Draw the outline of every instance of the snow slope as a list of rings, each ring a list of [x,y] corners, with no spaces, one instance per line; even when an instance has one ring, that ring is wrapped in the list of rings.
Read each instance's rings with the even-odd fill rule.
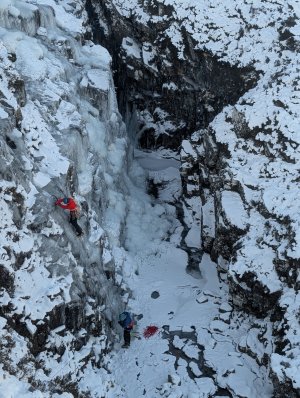
[[[188,259],[187,253],[179,247],[182,229],[181,225],[176,218],[176,191],[181,185],[179,173],[177,177],[177,184],[174,184],[174,167],[177,163],[170,163],[169,153],[156,154],[146,153],[143,157],[139,151],[137,159],[147,172],[151,175],[159,170],[160,178],[156,180],[167,183],[160,193],[160,201],[154,203],[133,184],[130,188],[132,201],[129,209],[126,246],[132,259],[124,264],[124,277],[133,294],[128,306],[140,319],[137,323],[137,329],[140,339],[134,338],[130,349],[116,352],[110,365],[111,371],[115,374],[117,383],[124,388],[124,396],[169,397],[201,397],[222,396],[221,392],[231,393],[234,397],[272,397],[272,386],[267,377],[267,371],[260,360],[252,358],[237,348],[245,338],[244,346],[248,347],[251,336],[256,334],[264,323],[258,321],[254,327],[252,318],[233,311],[230,301],[227,284],[220,279],[215,265],[206,254],[199,265],[201,276],[199,280],[187,273]],[[143,330],[149,325],[159,326],[159,333],[148,339],[143,338]],[[134,181],[142,177],[143,171],[133,164]],[[256,353],[268,351],[269,346],[251,348]],[[270,338],[270,327],[268,326],[264,334]],[[171,201],[170,191],[174,194]],[[226,279],[226,272],[221,275]],[[164,202],[168,197],[168,205]],[[256,341],[254,345],[261,344]]]

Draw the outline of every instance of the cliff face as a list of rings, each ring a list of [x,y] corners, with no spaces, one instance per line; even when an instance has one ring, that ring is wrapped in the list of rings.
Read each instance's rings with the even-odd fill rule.
[[[113,53],[113,64],[121,112],[140,147],[149,149],[160,147],[180,149],[183,192],[180,206],[187,207],[192,221],[187,228],[201,224],[201,242],[197,249],[199,259],[204,251],[209,253],[222,272],[226,271],[233,304],[237,308],[273,322],[274,350],[267,355],[276,397],[299,396],[299,380],[295,375],[300,341],[296,338],[300,315],[297,310],[299,283],[299,221],[298,210],[299,183],[298,179],[299,143],[298,127],[295,121],[299,116],[298,68],[299,62],[298,8],[296,2],[262,2],[255,5],[234,1],[226,5],[220,2],[204,1],[192,5],[183,0],[176,3],[169,1],[114,1],[108,2],[89,2],[87,9],[90,17],[99,18],[100,24],[94,27],[93,34]],[[202,207],[200,213],[191,198],[200,198]],[[190,249],[185,241],[185,249]]]
[[[181,39],[184,44],[182,51],[182,56],[178,57],[178,50],[166,32],[170,29],[175,20],[172,7],[157,3],[150,11],[149,18],[160,19],[157,24],[152,21],[145,25],[134,14],[129,18],[122,18],[115,6],[114,2],[97,2],[87,1],[87,10],[89,17],[94,21],[100,18],[100,23],[94,23],[92,31],[94,40],[98,40],[109,50],[112,55],[114,78],[117,90],[119,108],[129,125],[132,115],[137,115],[134,128],[138,131],[139,139],[139,145],[143,148],[156,148],[160,146],[177,149],[184,137],[188,137],[193,132],[208,125],[224,106],[230,103],[234,104],[241,95],[255,84],[257,72],[251,67],[240,68],[234,67],[227,63],[220,61],[208,51],[197,49],[195,41],[189,32],[183,29],[181,33]]]
[[[113,229],[106,225],[107,214],[112,211],[111,196],[118,195],[121,206],[126,159],[127,140],[123,123],[118,112],[111,72],[111,58],[106,49],[84,39],[86,20],[83,3],[6,1],[0,5],[0,152],[1,253],[0,270],[1,304],[0,308],[1,322],[1,392],[6,391],[8,396],[30,396],[80,396],[94,392],[88,375],[96,373],[116,337],[113,325],[122,305],[121,295],[123,291],[116,282],[117,275],[109,241],[112,234],[116,246],[120,240],[124,219],[115,217]],[[54,206],[55,198],[73,195],[81,208],[79,223],[84,231],[84,237],[78,238],[69,223],[67,213]],[[103,369],[102,386],[98,393],[105,395],[111,388],[109,375]]]

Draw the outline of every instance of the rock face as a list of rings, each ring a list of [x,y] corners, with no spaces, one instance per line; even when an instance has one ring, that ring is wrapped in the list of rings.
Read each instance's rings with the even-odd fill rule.
[[[63,394],[81,397],[91,393],[89,386],[78,384],[78,373],[84,381],[86,369],[94,369],[101,367],[104,354],[109,350],[117,337],[112,324],[123,305],[121,295],[125,292],[120,288],[121,276],[117,279],[110,241],[112,229],[102,229],[106,212],[111,211],[109,199],[119,191],[126,162],[126,141],[124,125],[118,112],[111,73],[111,58],[104,48],[84,40],[86,20],[82,1],[67,7],[58,4],[57,9],[47,6],[22,2],[8,2],[0,6],[1,39],[0,44],[0,202],[1,211],[0,280],[1,379],[13,384],[17,395],[24,396],[31,390],[46,397]],[[85,233],[81,239],[76,236],[63,210],[53,206],[57,196],[74,196],[81,209],[79,222]],[[113,232],[115,241],[121,236],[123,219],[115,220]],[[118,163],[105,152],[109,145],[118,147]],[[104,376],[101,394],[105,394],[110,387]],[[72,363],[79,367],[76,372],[70,367]],[[119,193],[119,204],[124,199]]]
[[[298,343],[291,337],[294,329],[299,323],[299,316],[293,304],[297,301],[298,266],[288,254],[290,245],[296,237],[292,226],[293,222],[276,214],[278,209],[274,208],[275,214],[267,210],[268,203],[264,201],[265,196],[261,191],[263,184],[258,188],[251,176],[251,184],[247,183],[244,176],[232,174],[232,156],[223,143],[218,142],[214,131],[207,129],[193,135],[189,141],[182,143],[182,148],[190,147],[189,154],[182,157],[184,168],[182,175],[186,186],[192,178],[195,182],[195,171],[198,170],[200,196],[202,201],[202,247],[223,268],[225,263],[228,268],[228,280],[233,302],[236,307],[253,313],[260,318],[270,316],[275,321],[273,333],[275,337],[276,351],[270,355],[273,370],[272,377],[276,397],[284,397],[287,393],[295,397],[299,395],[296,379],[292,382],[295,366],[293,358],[298,349]],[[248,137],[244,147],[252,147]],[[264,157],[267,166],[270,161],[269,157]],[[247,163],[245,153],[242,158]],[[290,354],[289,360],[284,359]],[[282,201],[286,200],[284,195]],[[264,179],[263,175],[259,178]]]
[[[100,26],[95,23],[93,27],[93,38],[100,41],[112,54],[112,62],[117,90],[119,108],[129,128],[134,129],[139,138],[139,145],[144,148],[153,148],[161,146],[178,149],[183,138],[189,136],[197,129],[204,128],[225,105],[235,102],[245,90],[249,89],[255,84],[256,74],[252,68],[245,68],[239,69],[219,61],[208,52],[196,50],[194,41],[188,32],[182,31],[182,39],[185,44],[183,57],[178,57],[176,47],[164,33],[174,21],[172,14],[172,7],[163,7],[163,11],[157,7],[151,8],[151,14],[154,18],[162,13],[166,16],[164,22],[155,27],[150,24],[144,25],[136,18],[121,18],[112,2],[88,0],[87,5],[88,16],[93,20],[100,18]]]
[[[299,314],[294,306],[298,299],[300,254],[299,249],[299,219],[297,207],[299,188],[298,176],[299,142],[295,121],[298,116],[297,67],[295,17],[295,5],[292,0],[280,5],[261,2],[254,9],[244,1],[236,8],[234,2],[225,10],[209,1],[203,9],[196,3],[192,10],[184,1],[172,6],[158,1],[130,2],[125,8],[119,0],[108,2],[87,1],[89,18],[97,16],[100,23],[94,25],[92,34],[112,52],[120,108],[129,127],[143,149],[163,146],[180,150],[183,191],[182,204],[196,214],[194,204],[201,200],[200,216],[194,218],[188,229],[198,223],[201,227],[198,251],[207,251],[222,269],[226,269],[233,302],[236,307],[255,314],[259,318],[271,316],[274,322],[275,350],[268,353],[277,397],[299,396],[299,380],[293,376],[297,366],[295,358],[299,357],[299,340],[291,336],[299,322]],[[272,25],[260,17],[269,12],[273,15]],[[218,17],[218,9],[224,18],[222,22]],[[269,32],[268,40],[263,32]],[[236,24],[233,30],[232,19]]]

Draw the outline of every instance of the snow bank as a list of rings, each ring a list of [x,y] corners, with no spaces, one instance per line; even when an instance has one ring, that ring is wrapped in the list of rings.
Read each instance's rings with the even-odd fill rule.
[[[221,202],[223,210],[225,214],[226,219],[228,220],[230,224],[242,230],[246,228],[248,221],[249,223],[249,218],[244,206],[243,202],[240,196],[237,192],[229,191],[222,191],[221,196]]]

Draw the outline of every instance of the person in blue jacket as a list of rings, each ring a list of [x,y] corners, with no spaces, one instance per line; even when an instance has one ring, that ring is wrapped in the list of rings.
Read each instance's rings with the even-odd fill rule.
[[[133,328],[134,324],[134,322],[132,318],[131,317],[129,312],[123,311],[119,316],[119,320],[118,322],[123,329],[124,333],[123,335],[124,337],[124,344],[121,346],[124,348],[128,348],[130,345],[130,333]]]

